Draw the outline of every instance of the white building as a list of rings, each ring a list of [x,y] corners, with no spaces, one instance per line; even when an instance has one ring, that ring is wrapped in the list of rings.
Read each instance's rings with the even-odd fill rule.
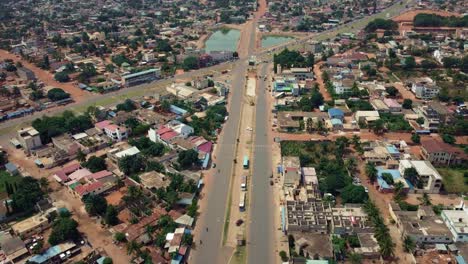
[[[104,130],[105,134],[110,138],[115,141],[121,141],[127,138],[128,138],[128,132],[126,128],[118,126],[114,124],[110,124],[106,126],[105,125]]]
[[[432,165],[429,161],[421,160],[400,160],[399,167],[399,171],[406,179],[408,175],[405,175],[405,170],[409,168],[415,168],[418,175],[416,176],[422,185],[422,189],[419,189],[425,193],[439,193],[440,189],[442,185],[442,177]],[[414,186],[415,190],[418,189],[417,186]]]
[[[417,79],[416,80],[412,82],[411,89],[411,91],[415,94],[416,98],[425,100],[429,100],[432,99],[438,95],[440,89],[432,79],[428,77]]]
[[[441,216],[443,220],[452,234],[454,242],[468,242],[468,211],[467,213],[468,208],[463,207],[463,210],[442,210]]]
[[[38,131],[32,127],[27,127],[17,131],[17,138],[24,150],[29,151],[33,150],[42,146],[42,142]]]
[[[165,126],[173,130],[183,137],[186,138],[192,134],[194,133],[194,129],[192,127],[185,124],[177,120],[172,120]]]
[[[286,78],[291,77],[293,77],[300,81],[303,81],[307,79],[312,79],[314,78],[314,74],[311,68],[292,68],[288,70],[283,70],[281,73],[282,76]]]

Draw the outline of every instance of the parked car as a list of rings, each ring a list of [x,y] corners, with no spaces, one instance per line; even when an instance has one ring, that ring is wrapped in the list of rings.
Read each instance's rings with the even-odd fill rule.
[[[242,219],[238,219],[236,222],[236,226],[238,226],[242,225],[244,221]]]

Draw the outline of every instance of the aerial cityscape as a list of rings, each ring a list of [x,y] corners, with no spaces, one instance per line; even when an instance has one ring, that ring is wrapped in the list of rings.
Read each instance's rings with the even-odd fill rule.
[[[305,0],[34,0],[0,0],[0,264],[267,264],[398,263],[466,264],[468,259],[468,1],[412,0],[335,1]]]

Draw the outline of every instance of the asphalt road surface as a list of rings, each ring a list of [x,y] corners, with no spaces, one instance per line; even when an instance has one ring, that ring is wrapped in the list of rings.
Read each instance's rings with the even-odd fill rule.
[[[269,129],[268,120],[268,105],[266,101],[268,94],[266,81],[260,77],[257,93],[255,125],[255,141],[253,165],[252,188],[252,192],[249,203],[249,214],[250,223],[247,241],[247,253],[248,259],[247,263],[251,264],[260,263],[275,263],[274,259],[272,259],[274,246],[273,241],[274,222],[273,220],[274,214],[272,190],[273,186],[269,186],[270,176],[272,172],[271,155],[271,142],[269,142],[267,134]],[[263,64],[259,72],[261,76],[265,76],[268,68],[267,64]]]
[[[235,148],[238,136],[243,96],[245,85],[245,76],[248,66],[246,60],[235,65],[231,72],[232,76],[230,95],[231,99],[229,113],[229,118],[223,128],[223,135],[218,143],[219,152],[217,154],[217,166],[218,172],[210,177],[214,177],[210,191],[206,194],[207,204],[205,211],[201,213],[199,222],[202,226],[201,229],[200,239],[203,243],[197,245],[197,249],[193,253],[193,263],[227,263],[231,254],[223,252],[222,241],[223,230],[225,219],[225,212],[228,205],[227,201],[229,190],[230,180],[232,173],[236,153]]]

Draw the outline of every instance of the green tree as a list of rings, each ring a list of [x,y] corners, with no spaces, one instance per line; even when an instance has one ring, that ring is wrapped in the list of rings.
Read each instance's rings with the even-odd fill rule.
[[[189,168],[195,164],[198,163],[199,159],[198,158],[198,154],[195,150],[191,149],[187,150],[186,150],[179,152],[177,161],[181,167],[181,168],[185,169]]]
[[[361,264],[362,262],[362,255],[356,253],[352,253],[349,255],[349,259],[352,264]]]
[[[78,239],[79,235],[79,233],[77,229],[78,225],[78,223],[73,219],[69,217],[59,217],[54,223],[52,227],[52,231],[48,241],[51,245],[56,245],[65,241]]]
[[[89,215],[93,216],[98,215],[103,215],[106,211],[107,206],[107,202],[106,199],[101,196],[92,194],[88,195],[83,198],[84,205],[85,203],[85,208]]]
[[[65,91],[60,88],[54,88],[50,90],[49,90],[47,94],[47,96],[50,100],[55,101],[66,99],[70,97],[70,94],[66,93]]]
[[[199,67],[199,63],[198,58],[192,56],[188,56],[190,57],[185,58],[183,62],[182,66],[184,70],[189,70],[198,69]]]
[[[82,163],[86,161],[86,154],[84,154],[82,150],[80,149],[82,148],[78,149],[77,156],[78,157],[76,157],[79,162]]]
[[[368,196],[363,186],[355,186],[357,185],[350,184],[342,190],[341,195],[344,204],[345,203],[362,203],[368,200]]]
[[[112,226],[118,224],[118,222],[119,222],[117,209],[112,205],[108,205],[106,210],[104,218],[107,225],[111,225]]]
[[[404,251],[409,253],[413,253],[416,247],[416,245],[413,239],[409,236],[405,236],[403,241],[403,245]]]
[[[377,178],[377,170],[374,164],[372,163],[367,163],[365,167],[365,171],[367,176],[372,184],[374,183]]]
[[[406,57],[404,61],[404,67],[405,69],[410,70],[416,67],[416,62],[414,58],[415,57],[410,56],[408,57]]]
[[[455,144],[456,142],[456,140],[454,136],[449,134],[443,134],[442,136],[442,140],[446,143],[451,144]]]
[[[93,154],[87,161],[82,163],[82,166],[85,167],[94,173],[107,169],[107,166],[104,158],[95,156]]]
[[[404,99],[402,106],[404,109],[412,109],[412,100],[410,99]]]
[[[282,251],[279,252],[279,255],[281,259],[283,262],[287,262],[289,259],[289,257],[288,257],[286,252],[282,250]]]
[[[372,128],[373,132],[377,134],[381,134],[384,131],[385,125],[384,121],[381,119],[379,119],[375,121],[369,126]]]
[[[69,75],[65,72],[61,71],[63,72],[58,72],[54,75],[54,79],[58,81],[59,82],[66,82],[70,81],[70,79]]]
[[[40,200],[41,200],[44,194],[37,179],[27,176],[29,177],[24,177],[18,182],[17,186],[21,186],[21,188],[17,188],[11,196],[12,202],[12,207],[15,212],[29,212],[34,210],[35,204]]]
[[[113,260],[109,257],[107,257],[103,260],[103,264],[113,264]]]
[[[117,232],[116,234],[115,232],[114,239],[119,242],[123,242],[126,241],[126,236],[125,234],[121,232]]]
[[[123,173],[127,175],[131,175],[142,171],[145,169],[145,162],[144,158],[140,155],[135,155],[131,156],[125,156],[119,160],[119,168]]]
[[[413,135],[412,133],[411,139],[414,143],[419,144],[420,142],[420,138],[419,134],[415,133]]]
[[[142,245],[137,242],[138,241],[132,240],[127,243],[127,254],[130,255],[133,253],[139,253]]]

